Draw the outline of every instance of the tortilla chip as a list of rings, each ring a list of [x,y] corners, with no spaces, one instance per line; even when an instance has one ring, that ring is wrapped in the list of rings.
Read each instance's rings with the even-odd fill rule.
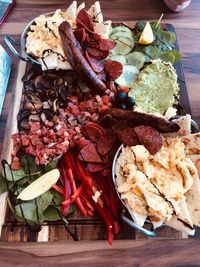
[[[179,216],[173,215],[171,220],[168,222],[166,222],[166,226],[167,225],[179,231],[181,231],[189,235],[194,235],[195,231],[193,228],[193,224],[188,207],[185,200],[180,204],[181,210]]]
[[[132,210],[126,202],[126,205],[127,209],[133,220],[136,224],[142,227],[144,224],[146,220],[147,216],[148,215],[143,215],[137,212]]]
[[[186,193],[187,200],[187,204],[193,223],[193,224],[200,227],[200,181],[198,176],[195,176],[194,179],[194,183],[191,189]]]
[[[167,133],[162,135],[165,137],[172,137],[183,136],[190,135],[191,133],[191,115],[187,114],[187,115],[181,117],[177,119],[174,119],[173,122],[174,122],[180,126],[180,127],[179,131],[172,133]]]

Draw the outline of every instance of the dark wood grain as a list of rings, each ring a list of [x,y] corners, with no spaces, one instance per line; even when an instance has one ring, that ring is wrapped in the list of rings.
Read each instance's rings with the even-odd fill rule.
[[[76,266],[83,267],[90,266],[95,267],[104,266],[108,267],[117,266],[123,267],[134,266],[150,267],[159,266],[165,267],[166,266],[199,266],[200,257],[198,252],[200,249],[200,242],[197,240],[193,241],[189,240],[165,240],[165,242],[159,240],[153,241],[145,240],[136,242],[126,240],[128,241],[115,241],[112,247],[108,246],[105,241],[87,242],[88,241],[74,242],[61,242],[41,243],[37,244],[33,243],[24,243],[16,244],[0,243],[0,266],[6,267],[9,266],[65,266],[72,267]]]
[[[135,241],[125,240],[115,241],[112,248],[108,247],[107,243],[103,241],[77,242],[73,242],[62,225],[49,225],[49,241],[65,240],[70,239],[66,242],[53,242],[40,244],[26,243],[0,243],[0,266],[11,266],[15,265],[26,266],[54,266],[61,265],[74,266],[78,264],[80,266],[120,266],[199,266],[199,253],[200,243],[198,239],[178,240],[163,240],[165,238],[181,238],[180,233],[167,227],[159,228],[159,237],[163,239],[158,241],[147,240],[141,241]],[[200,44],[199,40],[200,32],[200,0],[193,0],[190,6],[183,13],[173,13],[168,10],[161,0],[145,0],[141,1],[137,0],[116,0],[110,1],[102,0],[101,4],[103,12],[105,18],[115,21],[157,20],[163,12],[164,14],[163,23],[172,23],[175,27],[179,43],[180,49],[183,55],[182,61],[191,109],[193,118],[200,122]],[[0,44],[6,47],[3,38],[5,34],[9,34],[18,39],[21,32],[28,22],[40,14],[53,11],[57,8],[65,9],[71,1],[60,0],[56,1],[50,0],[36,0],[32,1],[22,0],[17,0],[16,5],[1,28],[0,29]],[[5,132],[6,124],[9,124],[8,118],[8,114],[13,102],[13,87],[16,77],[18,66],[18,61],[11,55],[13,62],[13,68],[5,101],[2,114],[0,118],[0,154],[2,148]],[[19,228],[14,226],[11,222],[13,218],[8,218],[7,224],[4,225],[1,238],[1,241],[36,241],[38,234],[30,231],[27,226],[23,225]],[[99,239],[106,239],[103,226],[98,219],[97,223],[92,225],[84,224],[80,221],[76,226],[78,232],[82,234],[83,239]],[[134,233],[129,227],[122,225],[122,232],[118,239],[144,239],[145,237],[138,233]],[[69,228],[74,229],[75,224],[72,217]],[[88,7],[94,1],[85,1]]]

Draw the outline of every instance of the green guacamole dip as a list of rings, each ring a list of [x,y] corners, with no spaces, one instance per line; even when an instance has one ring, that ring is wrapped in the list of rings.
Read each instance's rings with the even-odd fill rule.
[[[150,113],[159,113],[163,115],[169,107],[172,107],[176,102],[175,96],[178,96],[179,92],[179,86],[177,82],[177,75],[175,70],[171,63],[164,63],[159,59],[154,61],[143,69],[138,76],[129,92],[129,96],[133,97],[136,103],[135,107],[141,109],[145,112]]]

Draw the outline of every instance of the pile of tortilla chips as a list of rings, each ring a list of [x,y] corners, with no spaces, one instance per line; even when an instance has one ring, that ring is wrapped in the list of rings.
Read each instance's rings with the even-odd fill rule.
[[[116,181],[117,189],[122,199],[125,203],[132,218],[138,225],[143,226],[146,220],[150,220],[155,228],[165,224],[185,233],[189,235],[194,235],[194,225],[200,226],[200,182],[199,178],[200,172],[200,133],[191,134],[191,118],[189,114],[175,121],[181,128],[177,134],[168,134],[164,136],[163,145],[160,151],[154,155],[150,155],[148,151],[141,145],[130,147],[122,147],[121,153],[117,159],[115,167]]]

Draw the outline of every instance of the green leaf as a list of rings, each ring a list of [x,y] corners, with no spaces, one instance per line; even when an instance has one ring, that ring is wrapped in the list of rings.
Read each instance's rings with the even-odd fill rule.
[[[55,206],[49,206],[44,212],[43,214],[45,219],[45,221],[54,221],[61,220],[60,212],[59,211]]]
[[[63,195],[58,192],[57,191],[52,189],[51,192],[53,194],[52,205],[61,205],[63,201]]]
[[[38,208],[41,212],[45,211],[47,207],[51,204],[53,198],[53,194],[49,191],[47,191],[47,192],[43,194],[37,198],[36,199],[38,207]]]
[[[20,157],[20,161],[21,165],[24,170],[26,174],[36,173],[38,170],[38,166],[35,161],[33,156],[27,155],[29,154],[25,154]]]
[[[45,172],[48,172],[56,168],[59,160],[61,158],[61,154],[60,156],[58,156],[55,158],[44,167],[45,168]]]
[[[17,220],[21,222],[26,222],[30,224],[36,224],[41,223],[44,221],[44,217],[41,211],[38,208],[38,217],[37,214],[37,207],[35,204],[28,202],[24,202],[20,204],[19,204],[14,207],[15,211],[15,215]]]
[[[0,194],[6,192],[7,192],[8,188],[7,182],[3,175],[0,173]]]
[[[155,59],[159,58],[159,54],[160,52],[158,48],[150,45],[145,47],[144,47],[143,51],[145,54],[147,56],[151,59]]]
[[[6,165],[5,168],[5,175],[3,171],[3,175],[6,179],[7,180],[11,182],[15,182],[21,179],[26,176],[26,175],[23,169],[22,168],[18,170],[12,170],[9,165]]]
[[[173,54],[168,51],[165,51],[161,53],[159,57],[162,61],[167,62],[175,63],[173,62],[175,62],[175,58]]]
[[[137,31],[142,32],[146,24],[146,22],[142,21],[140,21],[136,23],[135,28]]]

